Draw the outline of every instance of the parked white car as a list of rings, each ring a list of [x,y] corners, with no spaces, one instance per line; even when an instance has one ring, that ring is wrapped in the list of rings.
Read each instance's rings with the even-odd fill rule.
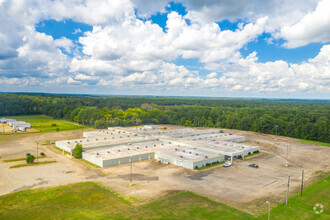
[[[223,167],[230,167],[232,165],[231,162],[228,161],[224,163],[226,164],[223,165]]]

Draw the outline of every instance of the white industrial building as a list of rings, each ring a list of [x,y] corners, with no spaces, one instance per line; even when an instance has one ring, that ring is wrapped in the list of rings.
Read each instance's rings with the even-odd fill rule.
[[[31,127],[30,123],[28,123],[24,121],[16,121],[16,119],[10,119],[2,118],[1,120],[0,118],[0,123],[5,123],[12,127],[14,132],[19,131],[26,131],[27,128],[31,128]]]
[[[245,141],[245,137],[221,133],[216,129],[176,129],[168,131],[162,131],[146,127],[140,128],[108,128],[110,129],[83,133],[84,138],[72,140],[57,141],[56,146],[72,154],[77,143],[82,144],[83,148],[82,158],[101,167],[107,167],[132,162],[150,159],[155,159],[164,163],[168,163],[184,167],[190,169],[195,169],[210,164],[224,161],[226,159],[232,160],[239,157],[244,159],[244,156],[255,153],[260,149],[256,146],[251,146],[235,142]]]
[[[16,121],[16,119],[12,119],[2,118],[1,120],[0,118],[0,123],[6,123]]]
[[[155,154],[155,158],[159,161],[168,164],[168,163],[184,167],[190,169],[196,169],[208,165],[206,164],[218,163],[224,161],[225,159],[224,155],[223,155],[194,147],[178,145],[179,146],[172,147],[162,148],[158,150]]]

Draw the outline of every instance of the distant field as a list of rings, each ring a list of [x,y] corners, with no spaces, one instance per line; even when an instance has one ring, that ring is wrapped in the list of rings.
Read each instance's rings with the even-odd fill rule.
[[[79,183],[52,188],[36,190],[29,190],[8,194],[0,197],[0,219],[64,219],[68,218],[73,219],[84,219],[88,218],[105,219],[109,218],[114,219],[221,219],[267,219],[267,213],[257,218],[223,204],[212,201],[205,197],[200,196],[190,192],[182,192],[171,195],[140,206],[134,206],[128,201],[124,199],[119,195],[96,183],[90,182]],[[296,196],[290,199],[288,208],[283,203],[271,210],[271,219],[329,219],[329,197],[330,191],[329,176],[304,191],[304,197]],[[323,214],[318,215],[314,213],[313,208],[317,203],[322,204],[324,208]]]
[[[9,118],[13,118],[17,120],[25,121],[31,124],[32,128],[36,129],[37,130],[41,129],[41,132],[55,132],[57,127],[59,128],[59,131],[61,131],[76,130],[85,128],[84,126],[74,123],[62,120],[54,119],[50,117],[42,115],[34,115],[30,116],[18,116],[6,117]],[[56,124],[58,126],[51,126],[52,124]]]
[[[304,143],[310,144],[323,146],[330,147],[330,143],[327,143],[315,141],[306,140],[298,139],[299,142]]]

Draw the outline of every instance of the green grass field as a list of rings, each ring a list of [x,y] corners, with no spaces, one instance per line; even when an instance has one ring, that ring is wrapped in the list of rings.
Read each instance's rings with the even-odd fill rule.
[[[29,190],[8,194],[0,197],[0,219],[97,219],[236,219],[267,219],[267,213],[261,216],[256,217],[220,203],[215,202],[205,197],[200,196],[190,192],[181,192],[165,197],[156,200],[140,206],[134,206],[120,195],[110,190],[99,184],[91,182],[80,183],[45,189]],[[302,198],[299,195],[289,199],[289,207],[281,204],[271,210],[271,219],[330,219],[329,211],[330,179],[328,176],[305,190]],[[324,209],[323,213],[318,215],[314,212],[313,207],[318,203],[323,205]]]
[[[59,131],[64,131],[73,130],[84,129],[85,127],[81,125],[74,123],[62,120],[54,119],[48,116],[40,115],[33,115],[31,116],[17,116],[9,117],[7,118],[12,118],[18,120],[25,121],[31,124],[32,128],[36,129],[37,130],[41,130],[41,132],[56,132],[57,127],[59,128]],[[56,124],[57,126],[51,126],[52,124]]]
[[[285,205],[285,203],[279,205],[271,210],[271,219],[315,219],[330,219],[329,207],[330,205],[330,175],[315,184],[309,187],[303,192],[303,196],[297,195],[289,199],[288,206]],[[323,214],[316,214],[313,209],[316,204],[323,204]],[[267,214],[265,214],[259,218],[262,219],[267,219]]]
[[[327,143],[315,141],[308,140],[298,139],[297,138],[298,142],[310,144],[323,146],[330,147],[330,143]]]

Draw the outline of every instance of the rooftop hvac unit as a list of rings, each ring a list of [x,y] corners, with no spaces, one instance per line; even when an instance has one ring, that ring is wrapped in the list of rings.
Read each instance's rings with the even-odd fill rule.
[[[66,143],[70,144],[70,142],[68,142]]]
[[[178,157],[183,158],[183,156],[181,155]]]
[[[189,155],[190,154],[193,152],[189,151]]]
[[[195,153],[196,156],[198,156],[198,153]]]
[[[95,140],[98,141],[98,139]]]
[[[77,141],[74,142],[77,143]]]
[[[130,148],[127,148],[127,150],[130,150]]]
[[[175,148],[173,149],[176,151],[179,149]]]
[[[96,154],[97,155],[99,155],[98,151]]]
[[[156,144],[153,144],[154,147],[156,147]]]
[[[148,148],[147,144],[145,147],[146,148]]]
[[[122,136],[119,137],[122,138]]]
[[[120,149],[118,149],[118,152],[120,152]]]
[[[168,144],[171,144],[171,142],[168,142]]]
[[[137,149],[139,149],[138,145],[136,148]]]
[[[105,141],[107,138],[104,138]]]
[[[205,156],[205,158],[208,158],[208,156]]]
[[[114,139],[114,137],[111,138]]]
[[[110,151],[107,151],[108,154],[110,154]]]
[[[127,137],[130,137],[130,135],[127,135]]]

